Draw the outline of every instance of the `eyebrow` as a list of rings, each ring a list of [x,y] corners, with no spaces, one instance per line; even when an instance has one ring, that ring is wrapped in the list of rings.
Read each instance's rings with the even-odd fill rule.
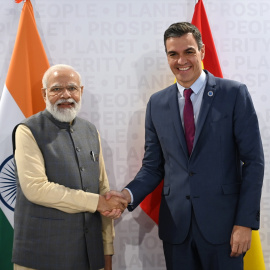
[[[195,51],[197,50],[193,47],[188,47],[188,48],[184,50],[184,52],[191,51]],[[171,51],[167,51],[167,54],[174,53],[179,53],[173,50]]]
[[[175,51],[167,51],[167,54],[174,53],[178,53]]]
[[[54,84],[49,88],[56,87],[65,87],[61,84]],[[79,87],[77,84],[73,83],[70,83],[65,86],[74,86]]]
[[[197,50],[193,47],[189,47],[184,51],[189,51],[190,50],[195,51]]]

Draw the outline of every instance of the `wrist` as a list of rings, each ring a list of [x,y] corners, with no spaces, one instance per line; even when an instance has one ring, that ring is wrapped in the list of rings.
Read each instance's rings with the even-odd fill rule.
[[[124,189],[121,191],[121,192],[127,201],[129,205],[131,202],[131,196],[128,190]]]
[[[103,197],[105,196],[99,195],[99,198],[97,207],[97,211],[99,212],[103,212],[104,211],[103,207],[105,198]]]

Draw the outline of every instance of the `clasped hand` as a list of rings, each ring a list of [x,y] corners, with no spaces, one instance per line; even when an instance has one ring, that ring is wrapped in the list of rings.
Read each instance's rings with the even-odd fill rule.
[[[109,192],[108,192],[104,195],[100,195],[98,204],[97,209],[102,215],[108,217],[112,219],[116,219],[120,217],[122,213],[127,207],[128,203],[127,199],[122,192],[115,191],[111,191]]]

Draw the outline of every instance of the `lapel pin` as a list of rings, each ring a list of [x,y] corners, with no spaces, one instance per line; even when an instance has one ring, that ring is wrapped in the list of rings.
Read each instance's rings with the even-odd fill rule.
[[[208,94],[209,97],[212,97],[213,95],[213,91],[209,91]]]

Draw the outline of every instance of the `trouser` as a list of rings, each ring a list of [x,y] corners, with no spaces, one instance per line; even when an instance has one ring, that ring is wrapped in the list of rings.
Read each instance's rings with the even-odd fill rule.
[[[231,249],[230,243],[228,238],[228,243],[218,245],[214,245],[205,240],[205,239],[201,233],[195,218],[193,213],[189,233],[185,241],[181,244],[171,244],[163,241],[163,246],[167,269],[168,270],[243,270],[243,254],[238,257],[230,257]]]

